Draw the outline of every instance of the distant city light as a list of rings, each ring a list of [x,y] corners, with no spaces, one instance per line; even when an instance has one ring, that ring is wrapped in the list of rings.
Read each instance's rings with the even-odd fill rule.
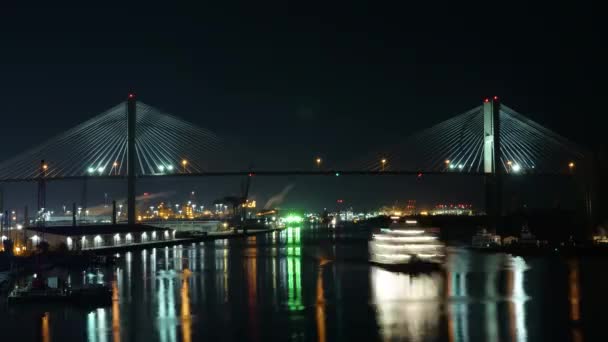
[[[513,164],[512,166],[512,170],[513,172],[517,172],[521,171],[521,166],[518,164]]]
[[[160,172],[164,172],[165,168],[163,165],[159,165],[161,166],[158,166],[158,168]]]
[[[173,170],[173,166],[171,165],[169,165],[166,167],[168,171],[172,171]]]
[[[95,168],[91,167],[89,167],[87,171],[89,172],[87,173],[93,174],[95,172]]]
[[[284,218],[284,222],[287,223],[300,223],[303,221],[303,217],[295,214],[291,214]]]
[[[99,173],[103,173],[103,172],[105,168],[103,167],[99,167],[98,170]]]

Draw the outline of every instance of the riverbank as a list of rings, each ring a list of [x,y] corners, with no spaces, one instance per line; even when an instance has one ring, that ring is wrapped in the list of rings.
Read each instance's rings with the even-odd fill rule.
[[[236,232],[232,231],[211,232],[203,236],[184,238],[178,238],[170,240],[154,241],[150,241],[141,243],[115,246],[97,247],[88,248],[82,251],[85,252],[101,255],[113,254],[127,251],[140,250],[148,248],[171,246],[189,243],[193,243],[223,239],[237,238],[270,233],[286,229],[284,228],[270,228],[266,229],[249,229],[245,232],[242,230]]]

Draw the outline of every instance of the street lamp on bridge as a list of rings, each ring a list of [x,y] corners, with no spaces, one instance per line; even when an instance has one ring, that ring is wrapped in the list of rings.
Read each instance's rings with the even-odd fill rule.
[[[317,168],[320,168],[322,161],[323,160],[319,157],[317,157],[315,161],[316,163]]]
[[[185,159],[183,159],[181,163],[183,168],[183,173],[186,173],[187,169],[188,161]]]
[[[382,158],[381,161],[381,171],[384,171],[385,170],[385,166],[387,162],[387,159],[386,158]]]

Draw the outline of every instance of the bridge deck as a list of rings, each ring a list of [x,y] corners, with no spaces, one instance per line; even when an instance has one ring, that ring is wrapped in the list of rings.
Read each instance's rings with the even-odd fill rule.
[[[247,176],[263,176],[267,177],[288,176],[391,176],[417,176],[421,174],[424,176],[435,176],[439,175],[444,176],[476,177],[490,175],[482,172],[432,171],[416,171],[406,170],[384,171],[373,170],[371,171],[349,170],[319,170],[315,171],[295,170],[286,170],[284,171],[224,171],[193,173],[175,173],[138,175],[137,178],[141,179],[164,178],[216,177]],[[81,176],[51,177],[46,177],[43,179],[47,181],[60,180],[87,180],[92,179],[103,180],[127,180],[127,175],[101,175],[97,176],[83,175]],[[502,174],[502,176],[511,177],[533,176],[548,177],[569,177],[574,175],[570,173],[565,173],[529,172],[527,173],[518,173]],[[43,178],[37,177],[32,178],[0,179],[0,183],[31,182],[37,182]]]

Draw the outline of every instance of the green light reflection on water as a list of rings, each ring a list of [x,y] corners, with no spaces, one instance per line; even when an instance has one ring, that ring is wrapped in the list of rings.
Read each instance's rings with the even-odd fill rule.
[[[301,237],[300,233],[301,229],[300,227],[289,227],[287,230],[287,246],[286,250],[287,254],[287,275],[288,299],[287,306],[290,311],[296,311],[304,309],[302,302],[301,270]]]

